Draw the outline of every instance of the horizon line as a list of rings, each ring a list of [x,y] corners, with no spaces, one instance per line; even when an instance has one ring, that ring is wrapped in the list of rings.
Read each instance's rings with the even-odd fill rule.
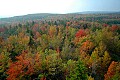
[[[91,12],[111,12],[109,13],[116,12],[120,12],[120,10],[114,11],[104,11],[100,10],[102,11],[82,11],[78,12],[80,11],[66,13],[48,13],[50,12],[46,13],[45,12],[41,13],[43,12],[37,13],[31,13],[19,15],[15,15],[11,16],[13,15],[9,16],[0,16],[0,19],[4,18],[8,18],[17,17],[30,15],[35,14],[73,14],[71,13],[75,14],[73,13],[78,13]]]

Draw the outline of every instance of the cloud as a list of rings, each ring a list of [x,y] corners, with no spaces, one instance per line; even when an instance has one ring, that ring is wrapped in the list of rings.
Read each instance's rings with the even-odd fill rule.
[[[0,15],[3,16],[12,16],[21,15],[33,13],[65,13],[71,9],[72,5],[73,5],[75,0],[0,0]]]

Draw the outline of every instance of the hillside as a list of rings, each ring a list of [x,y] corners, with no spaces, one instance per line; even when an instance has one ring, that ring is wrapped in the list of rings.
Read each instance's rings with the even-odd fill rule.
[[[45,13],[43,14],[31,14],[22,16],[18,16],[9,18],[4,18],[0,19],[0,73],[0,80],[120,80],[120,14],[80,14],[76,13],[72,14],[49,14]]]
[[[85,11],[83,12],[76,12],[76,14],[120,14],[120,11]]]
[[[63,17],[67,15],[69,17],[73,17],[79,15],[81,15],[81,17],[84,16],[82,17],[86,16],[84,17],[89,17],[88,14],[89,16],[90,14],[90,18],[92,14],[93,16],[92,17],[96,17],[97,14],[99,17],[109,16],[113,15],[112,16],[116,15],[120,15],[120,12],[116,12],[108,11],[110,12],[106,11],[86,11],[84,12],[78,12],[74,13],[62,14],[55,14],[45,13],[31,14],[21,16],[17,16],[8,18],[0,18],[0,24],[8,23],[17,22],[23,22],[28,21],[39,20],[46,19],[50,17],[55,17],[62,16],[60,17],[64,16]],[[103,16],[100,16],[101,15]]]
[[[45,18],[49,16],[52,16],[53,14],[46,13],[42,13],[40,14],[30,14],[21,16],[17,16],[8,18],[1,18],[0,21],[1,23],[5,23],[18,22],[22,22],[32,20],[39,20],[43,18]],[[55,15],[55,14],[54,13],[54,15]]]

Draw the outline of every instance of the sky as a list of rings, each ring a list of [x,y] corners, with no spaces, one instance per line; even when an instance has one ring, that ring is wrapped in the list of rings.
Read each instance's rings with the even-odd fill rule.
[[[120,11],[120,0],[0,0],[0,18],[5,17],[9,17],[23,15],[29,14],[40,13],[60,13],[62,14],[75,12],[92,11]]]

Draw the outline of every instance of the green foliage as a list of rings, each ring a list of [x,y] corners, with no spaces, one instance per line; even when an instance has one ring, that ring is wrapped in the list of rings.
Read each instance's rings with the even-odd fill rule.
[[[106,46],[109,52],[114,53],[118,55],[120,55],[117,53],[120,53],[120,48],[119,44],[120,46],[120,41],[118,35],[116,35],[112,32],[108,30],[110,29],[106,28],[104,28],[101,30],[96,31],[96,33],[94,37],[96,44],[97,45],[101,42]]]
[[[2,80],[6,78],[7,76],[6,72],[9,66],[10,62],[10,58],[9,57],[10,53],[9,53],[5,50],[1,53],[0,54],[0,80]]]
[[[47,66],[46,67],[48,71],[47,75],[48,73],[47,77],[48,79],[52,79],[56,80],[59,79],[60,80],[60,77],[64,76],[63,75],[63,71],[62,70],[63,66],[62,63],[62,59],[60,59],[58,54],[54,53],[53,53],[50,55],[46,56],[46,60]]]
[[[76,67],[72,70],[74,71],[70,71],[70,76],[66,78],[68,79],[66,80],[87,80],[87,71],[86,73],[87,69],[81,61],[79,61],[76,63]]]
[[[57,15],[47,14],[41,14],[45,17],[38,15],[35,16],[31,15],[30,20],[26,22],[21,23],[23,22],[17,23],[15,22],[11,24],[3,24],[5,25],[0,28],[0,80],[27,80],[34,80],[38,79],[43,80],[92,80],[104,80],[102,79],[109,80],[118,80],[120,79],[119,74],[120,76],[120,67],[119,63],[120,59],[120,27],[119,22],[120,16],[115,14],[110,14],[102,15],[98,14],[94,15],[93,14],[89,15],[89,14],[85,15],[73,14],[64,15],[55,14]],[[28,20],[27,16],[24,20]],[[114,19],[111,19],[111,15],[112,17]],[[36,20],[33,19],[38,19]],[[115,62],[112,61],[117,61]]]

